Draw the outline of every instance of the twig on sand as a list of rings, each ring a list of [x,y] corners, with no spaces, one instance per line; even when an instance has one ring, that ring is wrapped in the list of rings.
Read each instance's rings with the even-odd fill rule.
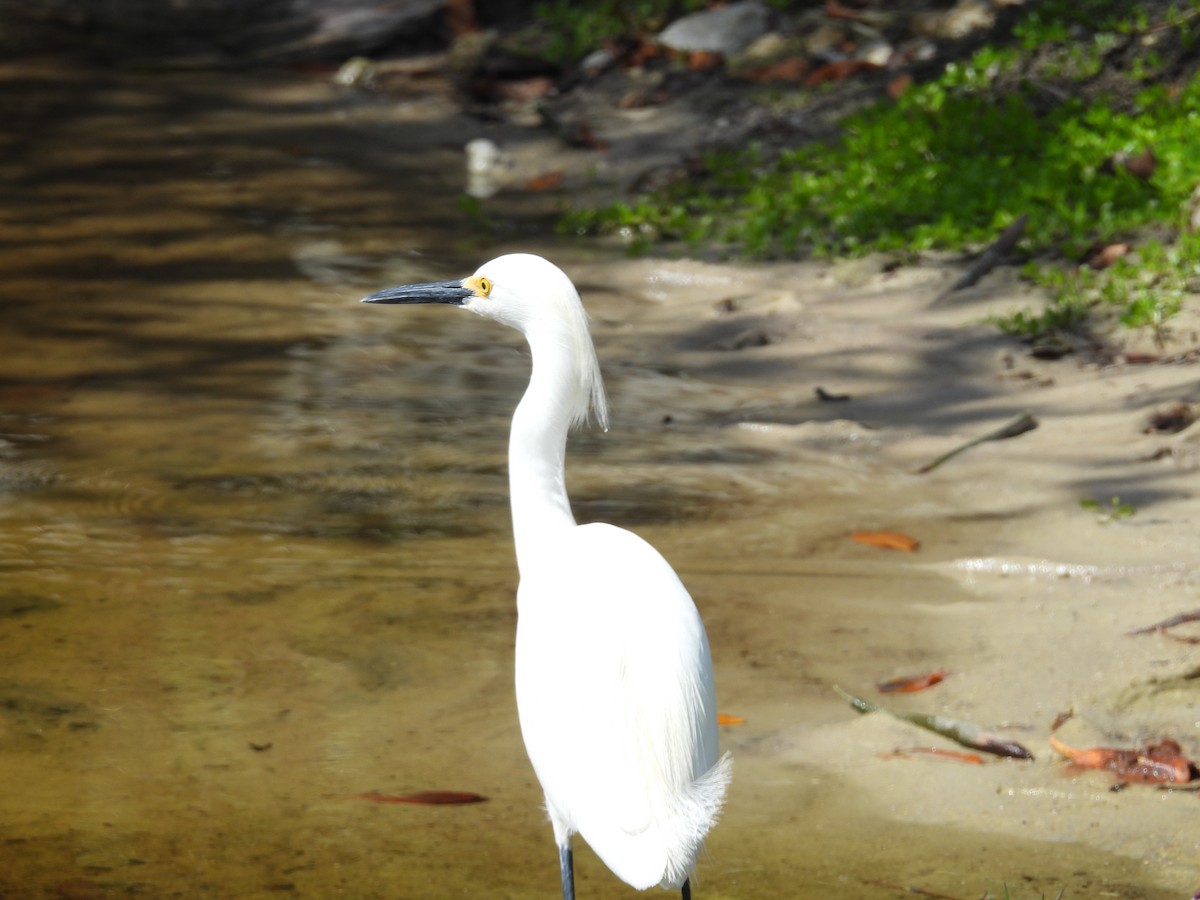
[[[1027,214],[1022,214],[1000,234],[994,242],[978,256],[963,275],[952,285],[937,296],[933,302],[934,306],[940,305],[952,294],[973,285],[1002,262],[1023,235],[1028,219]]]
[[[1019,743],[985,730],[976,725],[942,716],[893,710],[879,706],[863,699],[849,694],[834,685],[834,690],[859,713],[884,712],[902,720],[932,731],[966,747],[1000,756],[1033,760],[1032,754]]]
[[[933,470],[962,452],[987,441],[1007,439],[1021,435],[1038,427],[1038,422],[1030,413],[1026,412],[1021,414],[1000,428],[994,431],[969,441],[940,456],[917,470],[917,474],[923,474]]]

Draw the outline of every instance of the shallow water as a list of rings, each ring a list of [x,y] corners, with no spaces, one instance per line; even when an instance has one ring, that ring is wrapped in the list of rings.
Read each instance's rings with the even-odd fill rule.
[[[465,275],[501,241],[459,211],[460,145],[475,127],[428,100],[395,101],[336,92],[322,77],[292,73],[99,73],[49,65],[0,68],[9,127],[2,139],[0,432],[0,896],[364,897],[555,896],[555,854],[517,728],[511,682],[514,580],[503,457],[508,417],[528,373],[518,337],[444,310],[362,308],[354,298],[384,284]],[[780,384],[795,368],[707,356],[708,382],[672,370],[729,341],[719,325],[686,333],[626,288],[647,281],[636,264],[559,244],[523,220],[533,244],[579,264],[617,410],[611,435],[582,434],[572,445],[571,478],[580,515],[635,527],[665,550],[695,594],[712,635],[722,707],[750,721],[723,736],[738,758],[735,786],[696,883],[698,897],[887,897],[908,883],[966,898],[1014,884],[1013,896],[1178,897],[1176,870],[1150,871],[1136,858],[1065,834],[1059,843],[922,809],[912,794],[872,797],[816,750],[874,761],[870,718],[853,720],[828,685],[861,685],[949,652],[930,622],[979,601],[946,573],[871,556],[844,543],[844,508],[885,510],[904,504],[910,478],[880,472],[877,455],[888,439],[843,422],[814,423],[775,389],[751,407],[736,388],[771,366]],[[353,796],[431,789],[478,791],[490,802],[464,807],[383,806]],[[632,896],[586,850],[576,852],[581,897]],[[972,523],[940,519],[959,489],[948,485],[928,498],[927,537],[954,535]],[[1002,763],[987,770],[993,796],[1011,788]],[[731,424],[767,410],[777,424],[749,430]],[[824,747],[826,727],[864,742]]]

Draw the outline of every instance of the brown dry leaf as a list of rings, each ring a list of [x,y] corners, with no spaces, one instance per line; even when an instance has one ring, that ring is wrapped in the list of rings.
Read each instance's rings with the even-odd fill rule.
[[[857,531],[850,534],[851,539],[857,542],[871,546],[887,549],[899,550],[905,552],[915,552],[920,546],[919,541],[905,534],[892,531]]]
[[[607,150],[607,145],[587,123],[582,122],[563,132],[562,138],[568,145],[581,148],[602,151]]]
[[[446,0],[444,7],[445,23],[448,31],[455,37],[475,33],[480,30],[476,17],[474,0]]]
[[[1072,765],[1081,769],[1106,769],[1113,772],[1120,781],[1132,783],[1158,784],[1165,783],[1185,783],[1192,780],[1195,768],[1191,761],[1183,755],[1179,744],[1170,738],[1147,744],[1137,749],[1125,749],[1100,747],[1086,748],[1073,748],[1059,741],[1054,735],[1049,735],[1049,741],[1054,750],[1071,761]]]
[[[1156,433],[1161,434],[1173,434],[1181,432],[1192,425],[1196,420],[1196,414],[1191,405],[1186,403],[1178,403],[1169,408],[1154,412],[1143,430],[1144,434]]]
[[[1069,720],[1074,717],[1074,712],[1072,708],[1059,713],[1054,719],[1050,730],[1055,731]]]
[[[1158,163],[1152,147],[1147,147],[1143,152],[1135,156],[1125,156],[1120,162],[1128,172],[1141,180],[1146,181],[1155,173]]]
[[[890,81],[886,87],[886,93],[893,100],[898,99],[913,85],[913,79],[911,75],[907,73],[902,73]]]
[[[859,11],[843,5],[833,0],[827,0],[824,11],[825,15],[834,19],[842,19],[852,21],[863,21],[865,16]]]
[[[688,69],[694,72],[704,72],[718,70],[723,65],[723,56],[718,52],[702,50],[689,52],[687,63]]]
[[[460,805],[484,802],[488,799],[478,793],[458,791],[430,790],[404,795],[389,795],[376,792],[369,792],[347,795],[351,799],[360,799],[378,803],[396,804],[400,803],[422,805]]]
[[[1100,270],[1112,266],[1116,261],[1130,252],[1132,248],[1128,243],[1118,243],[1105,246],[1088,259],[1086,265],[1093,269]]]
[[[544,192],[554,190],[561,186],[564,178],[564,172],[560,170],[543,174],[530,179],[523,184],[524,190],[532,192]]]
[[[877,685],[879,691],[887,693],[891,692],[904,693],[917,692],[928,688],[941,682],[950,673],[948,669],[940,669],[920,675],[901,677],[884,682]]]
[[[760,67],[744,70],[739,74],[742,79],[757,83],[784,82],[800,82],[811,69],[811,64],[805,59],[801,57],[789,57],[772,64]]]
[[[852,59],[837,61],[820,66],[812,71],[804,81],[804,85],[808,87],[815,87],[825,83],[841,81],[850,76],[866,71],[878,70],[883,67],[864,60]]]
[[[736,716],[718,712],[718,725],[740,725],[745,723],[746,721],[745,717]]]

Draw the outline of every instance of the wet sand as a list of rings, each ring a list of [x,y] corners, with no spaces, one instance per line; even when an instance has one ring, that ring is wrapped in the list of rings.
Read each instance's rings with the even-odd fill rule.
[[[0,71],[0,86],[17,124],[4,140],[0,484],[0,778],[0,897],[356,897],[555,896],[555,851],[517,729],[511,682],[514,580],[504,467],[507,421],[528,374],[519,336],[451,310],[369,309],[353,301],[383,283],[457,276],[505,249],[531,249],[556,258],[578,283],[590,310],[614,415],[609,434],[579,433],[569,449],[569,480],[580,520],[604,519],[636,529],[662,549],[694,593],[709,628],[722,710],[748,719],[722,733],[738,764],[728,806],[696,879],[698,897],[900,897],[896,884],[955,896],[1181,898],[1200,887],[1196,794],[1132,787],[1114,794],[1109,775],[1069,773],[1045,740],[1057,713],[1076,712],[1058,735],[1070,745],[1129,744],[1170,736],[1200,756],[1196,648],[1158,634],[1129,637],[1124,632],[1197,607],[1197,425],[1174,436],[1142,433],[1152,412],[1200,398],[1195,365],[1035,361],[980,320],[1036,298],[1004,271],[944,306],[931,303],[957,272],[947,260],[888,272],[881,261],[734,265],[626,258],[619,250],[552,239],[526,197],[501,198],[485,228],[459,208],[462,142],[503,130],[451,116],[436,98],[370,99],[297,74],[103,74],[44,67]],[[884,758],[897,748],[949,744],[884,715],[855,715],[832,686],[877,699],[876,681],[945,666],[952,674],[934,689],[885,702],[976,722],[1024,743],[1036,762]],[[921,463],[1026,411],[1039,418],[1037,431],[975,448],[925,476]],[[490,801],[466,807],[383,806],[352,796],[428,789],[475,790]],[[579,892],[588,899],[634,895],[580,847]],[[850,541],[862,529],[898,529],[922,541],[911,556]],[[1103,525],[1080,499],[1136,505],[1135,515]],[[548,144],[522,145],[534,169],[558,164]],[[1177,326],[1177,347],[1196,347],[1194,317]],[[850,399],[822,403],[815,387]]]

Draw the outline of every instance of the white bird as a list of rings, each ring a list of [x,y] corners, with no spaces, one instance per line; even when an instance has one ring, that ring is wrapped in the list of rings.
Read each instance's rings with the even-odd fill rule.
[[[564,458],[569,426],[587,421],[590,411],[607,427],[606,399],[586,315],[575,286],[559,268],[536,255],[512,254],[492,260],[463,280],[392,287],[362,299],[370,303],[439,303],[457,306],[517,328],[528,341],[533,361],[530,382],[512,420],[509,451],[511,505],[520,582],[517,594],[516,691],[520,724],[527,752],[542,788],[559,853],[564,900],[575,898],[571,836],[578,832],[617,876],[637,889],[681,887],[684,900],[690,898],[689,877],[705,837],[718,816],[731,775],[730,755],[718,759],[717,713],[710,651],[704,626],[693,601],[670,565],[652,546],[631,532],[606,524],[576,524],[565,487]]]

